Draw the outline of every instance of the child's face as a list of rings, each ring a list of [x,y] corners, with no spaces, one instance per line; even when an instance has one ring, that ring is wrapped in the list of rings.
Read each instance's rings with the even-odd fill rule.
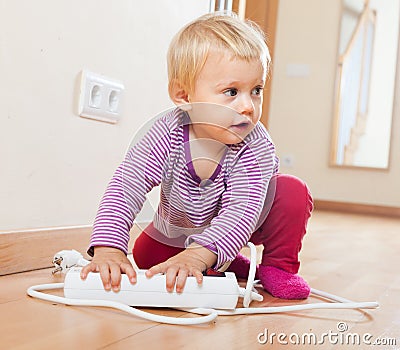
[[[209,55],[203,68],[200,72],[195,84],[193,92],[187,96],[192,108],[189,113],[191,118],[194,132],[200,137],[206,137],[214,139],[226,144],[232,144],[240,142],[248,135],[260,118],[262,113],[263,91],[266,73],[260,60],[252,60],[248,62],[244,60],[232,57],[228,52],[212,51]]]

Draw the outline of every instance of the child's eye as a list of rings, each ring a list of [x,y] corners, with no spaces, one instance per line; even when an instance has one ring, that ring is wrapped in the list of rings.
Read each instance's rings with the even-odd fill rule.
[[[230,89],[229,89],[225,91],[224,92],[225,95],[232,97],[236,96],[238,92],[237,89],[232,88]]]
[[[261,95],[263,90],[264,89],[260,86],[261,87],[257,87],[253,89],[252,94],[257,95]]]

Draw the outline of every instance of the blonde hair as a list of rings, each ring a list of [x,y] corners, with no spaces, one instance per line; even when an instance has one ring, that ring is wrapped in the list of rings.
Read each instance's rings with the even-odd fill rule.
[[[270,61],[270,56],[268,48],[265,42],[265,37],[263,32],[258,25],[251,21],[239,19],[235,14],[228,14],[214,13],[202,16],[184,27],[174,36],[169,47],[167,55],[169,89],[170,95],[172,87],[175,82],[179,82],[188,92],[192,92],[194,87],[195,81],[206,61],[210,49],[214,49],[227,50],[233,57],[243,59],[247,61],[255,59],[259,59],[263,66],[266,72],[268,72]]]

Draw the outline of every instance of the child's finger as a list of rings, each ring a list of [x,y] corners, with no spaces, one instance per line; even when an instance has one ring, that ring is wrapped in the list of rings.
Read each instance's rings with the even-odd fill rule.
[[[84,280],[86,279],[88,274],[91,272],[96,272],[97,270],[97,264],[91,262],[87,265],[83,267],[82,267],[80,275],[81,279]]]
[[[159,273],[164,273],[165,271],[165,264],[163,263],[156,265],[147,270],[145,274],[147,278],[148,276],[149,278]]]
[[[203,280],[203,275],[201,271],[197,269],[193,269],[195,270],[192,270],[192,275],[195,277],[198,284],[202,284]]]
[[[137,280],[136,277],[136,272],[132,265],[129,263],[122,263],[120,266],[122,272],[126,274],[132,284],[135,284]]]
[[[181,268],[178,273],[178,275],[176,278],[176,292],[178,293],[182,293],[187,279],[189,272],[187,269]]]
[[[112,289],[116,292],[119,291],[120,287],[121,279],[121,270],[119,265],[114,263],[112,263],[109,265],[110,275],[110,280]]]
[[[169,266],[167,271],[166,272],[166,288],[168,292],[173,292],[177,278],[178,273],[179,271],[179,267],[175,266]]]
[[[98,265],[98,269],[100,273],[100,274],[104,289],[107,290],[111,290],[110,275],[110,269],[108,264],[104,263]]]

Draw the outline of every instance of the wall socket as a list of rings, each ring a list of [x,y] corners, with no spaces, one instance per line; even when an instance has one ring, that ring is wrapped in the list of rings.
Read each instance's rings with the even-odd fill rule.
[[[281,165],[286,167],[291,168],[294,166],[294,156],[292,155],[283,155],[280,159],[280,161]]]
[[[121,82],[84,69],[81,73],[80,95],[79,104],[79,115],[82,117],[98,120],[111,123],[117,123],[120,117],[121,107],[121,100],[124,86]]]

